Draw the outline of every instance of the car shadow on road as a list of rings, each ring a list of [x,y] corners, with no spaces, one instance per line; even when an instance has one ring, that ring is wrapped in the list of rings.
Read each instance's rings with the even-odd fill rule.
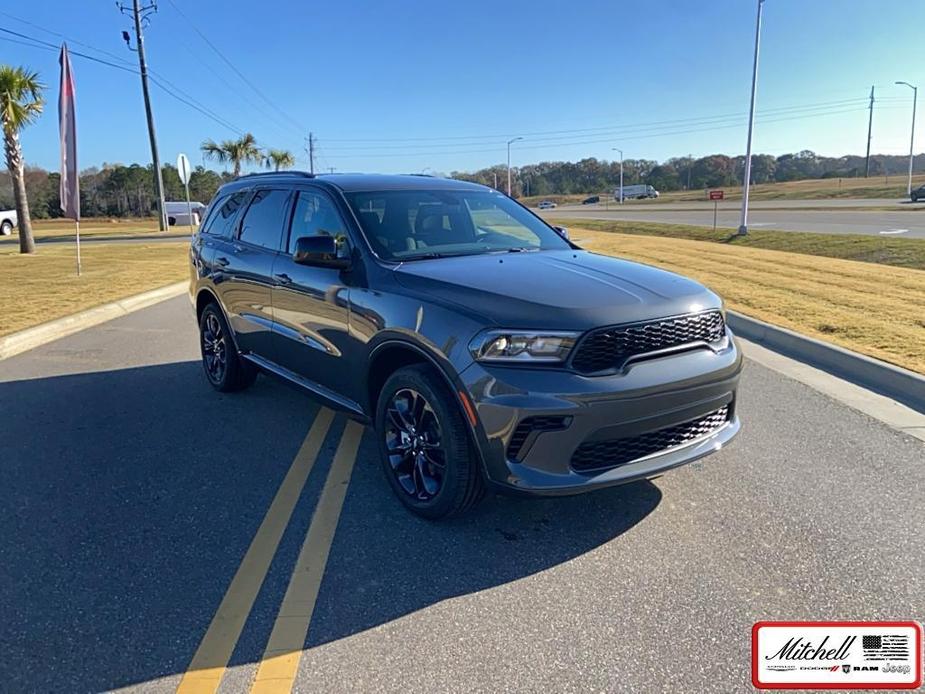
[[[299,447],[318,408],[308,397],[265,377],[241,395],[218,395],[206,385],[199,363],[194,361],[0,383],[0,402],[7,403],[0,426],[0,615],[1,680],[10,691],[99,691],[157,681],[184,673]],[[553,568],[616,539],[650,513],[660,502],[660,491],[649,481],[577,497],[535,500],[490,497],[465,518],[443,523],[426,522],[405,512],[381,478],[371,431],[365,433],[310,628],[308,647],[347,637],[445,600],[495,587]],[[288,560],[295,556],[338,441],[344,420],[339,417],[331,430],[231,664],[259,660],[292,568]]]
[[[406,512],[388,490],[377,460],[373,431],[367,430],[330,556],[309,633],[307,648],[340,639],[404,616],[444,600],[496,587],[542,572],[598,549],[631,529],[658,506],[662,494],[653,483],[645,481],[576,496],[533,499],[491,495],[465,517],[436,523],[418,518]]]

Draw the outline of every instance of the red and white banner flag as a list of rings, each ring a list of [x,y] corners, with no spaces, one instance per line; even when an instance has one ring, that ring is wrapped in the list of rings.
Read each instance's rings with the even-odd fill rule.
[[[75,89],[72,71],[66,44],[62,44],[59,62],[61,68],[60,77],[60,90],[58,106],[61,160],[60,167],[60,205],[65,217],[79,222],[80,215],[79,174],[77,160],[76,122],[75,107]]]

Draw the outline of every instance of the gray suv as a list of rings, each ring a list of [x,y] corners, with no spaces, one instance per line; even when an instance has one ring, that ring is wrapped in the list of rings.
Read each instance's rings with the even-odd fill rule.
[[[535,495],[571,494],[654,476],[717,451],[739,432],[735,393],[743,361],[725,321],[721,299],[697,282],[650,266],[584,251],[557,229],[505,195],[476,184],[424,176],[322,175],[289,172],[244,176],[220,188],[191,244],[190,294],[198,320],[205,376],[220,392],[243,389],[262,371],[299,385],[323,403],[373,426],[385,476],[398,498],[413,512],[432,519],[460,513],[478,501],[487,489]]]

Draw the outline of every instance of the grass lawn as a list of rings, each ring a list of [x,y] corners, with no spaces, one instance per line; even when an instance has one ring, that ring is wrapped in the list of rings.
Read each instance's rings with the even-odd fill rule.
[[[586,249],[652,264],[696,278],[721,295],[731,309],[925,374],[925,271],[842,259],[745,246],[683,239],[609,233],[572,226],[571,237]]]
[[[907,176],[894,175],[889,177],[849,178],[812,179],[800,181],[758,184],[752,185],[750,191],[750,200],[812,199],[855,198],[907,198]],[[532,207],[542,200],[548,199],[560,204],[567,202],[579,203],[590,195],[600,194],[602,204],[606,198],[612,200],[613,190],[600,192],[568,195],[530,196],[519,201]],[[708,199],[703,189],[686,191],[663,192],[657,200],[638,201],[646,204],[656,204],[660,202],[701,201]],[[741,200],[741,184],[733,186],[718,187],[725,190],[725,200]],[[925,183],[925,174],[913,175],[913,189]]]
[[[629,221],[549,219],[550,223],[567,227],[571,230],[577,222],[585,229],[625,234],[675,238],[711,242],[730,247],[776,250],[909,268],[925,270],[925,239],[907,239],[891,237],[848,234],[843,235],[751,229],[746,237],[734,236],[729,229],[718,229],[714,232],[710,227]]]
[[[35,255],[20,255],[17,247],[0,247],[0,294],[5,297],[4,307],[0,314],[0,336],[102,304],[186,279],[189,275],[188,262],[189,243],[160,243],[153,244],[89,244],[81,248],[83,274],[78,278],[76,274],[74,246],[68,245],[42,246]]]

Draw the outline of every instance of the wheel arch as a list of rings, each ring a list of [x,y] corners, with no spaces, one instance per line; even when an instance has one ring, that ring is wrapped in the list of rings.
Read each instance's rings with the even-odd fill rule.
[[[366,374],[366,410],[375,423],[379,395],[383,385],[394,372],[401,368],[414,364],[426,364],[433,367],[453,393],[456,403],[462,410],[483,474],[487,473],[483,452],[485,439],[476,412],[474,405],[468,395],[465,387],[452,371],[452,367],[442,363],[440,358],[424,347],[409,340],[398,337],[389,337],[378,344],[370,351]]]
[[[213,290],[207,287],[201,287],[196,294],[196,320],[198,326],[205,308],[208,304],[213,303],[217,306],[223,317],[229,333],[234,344],[236,351],[240,352],[235,334],[232,328],[226,312],[221,302]]]

